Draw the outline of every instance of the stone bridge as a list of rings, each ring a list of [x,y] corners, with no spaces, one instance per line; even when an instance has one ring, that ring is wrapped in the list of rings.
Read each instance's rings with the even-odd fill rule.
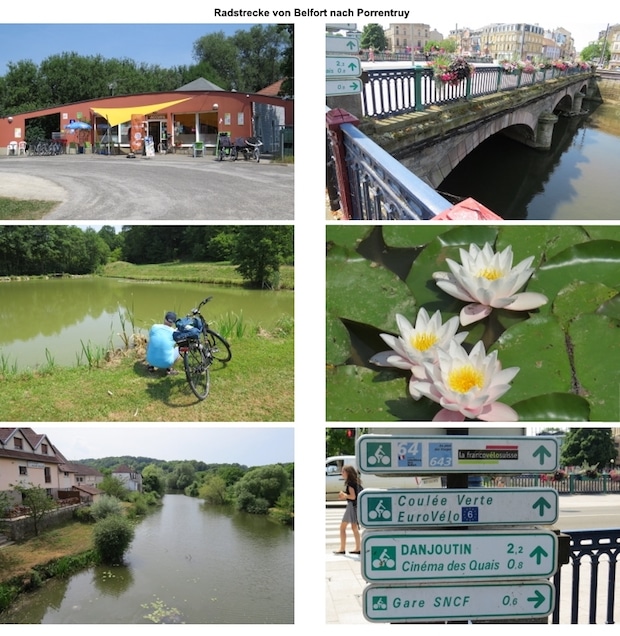
[[[433,106],[422,112],[417,112],[381,120],[362,120],[359,129],[431,187],[437,188],[459,162],[481,143],[494,134],[501,133],[536,149],[547,150],[551,147],[553,128],[559,113],[577,114],[581,111],[583,98],[589,96],[596,88],[593,76],[578,75],[561,78],[512,90],[479,97],[442,106]]]

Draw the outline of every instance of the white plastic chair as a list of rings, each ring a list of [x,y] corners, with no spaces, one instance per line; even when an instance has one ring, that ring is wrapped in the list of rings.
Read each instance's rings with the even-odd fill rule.
[[[15,141],[11,141],[7,146],[7,155],[16,155],[18,150],[18,143]]]
[[[26,151],[27,145],[25,141],[20,141],[18,145],[18,155],[24,154],[25,155],[26,155]]]

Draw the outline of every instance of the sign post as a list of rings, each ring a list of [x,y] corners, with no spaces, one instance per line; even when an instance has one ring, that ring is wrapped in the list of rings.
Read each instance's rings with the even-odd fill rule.
[[[558,566],[558,538],[554,532],[536,527],[556,523],[560,498],[556,490],[548,488],[449,488],[445,489],[387,490],[371,489],[360,492],[358,504],[359,523],[368,530],[363,534],[361,554],[362,577],[370,584],[364,591],[363,608],[365,618],[372,622],[422,622],[476,620],[543,619],[553,611],[555,594],[553,585],[546,580],[555,574]],[[363,435],[356,441],[356,454],[360,473],[413,475],[438,474],[448,479],[468,474],[499,474],[555,471],[559,464],[558,442],[554,437],[441,435],[392,435]]]

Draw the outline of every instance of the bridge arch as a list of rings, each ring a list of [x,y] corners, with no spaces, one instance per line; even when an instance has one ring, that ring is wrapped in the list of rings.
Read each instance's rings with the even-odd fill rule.
[[[472,111],[466,125],[455,125],[451,128],[443,122],[438,134],[423,140],[420,135],[413,145],[407,145],[402,137],[398,140],[402,146],[393,155],[403,164],[435,189],[469,153],[491,136],[502,133],[531,147],[542,150],[548,150],[551,145],[553,127],[558,118],[554,111],[581,112],[581,103],[586,94],[588,84],[585,80],[557,88],[552,92],[543,93],[539,91],[532,99],[516,104],[507,95],[505,108],[496,110],[490,114],[486,114],[485,108],[474,100],[468,106]],[[449,112],[446,108],[446,120]]]

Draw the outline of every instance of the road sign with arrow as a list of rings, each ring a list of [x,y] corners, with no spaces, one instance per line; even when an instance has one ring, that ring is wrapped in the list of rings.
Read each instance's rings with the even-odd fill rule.
[[[522,437],[444,436],[439,437],[404,435],[363,435],[357,440],[356,453],[358,458],[360,471],[375,474],[428,474],[465,473],[484,474],[542,472],[551,472],[557,469],[559,460],[558,441],[552,436]]]
[[[501,525],[499,524],[519,525],[554,524],[558,519],[559,499],[558,492],[552,488],[485,488],[480,490],[464,489],[451,489],[381,490],[365,489],[360,494],[358,504],[358,516],[361,525],[368,528],[407,527]]]
[[[366,619],[372,622],[419,622],[471,620],[475,619],[494,620],[546,617],[554,610],[554,587],[547,581],[516,583],[489,582],[464,583],[449,585],[400,586],[396,585],[385,586],[374,584],[367,586],[363,595],[363,610]]]

